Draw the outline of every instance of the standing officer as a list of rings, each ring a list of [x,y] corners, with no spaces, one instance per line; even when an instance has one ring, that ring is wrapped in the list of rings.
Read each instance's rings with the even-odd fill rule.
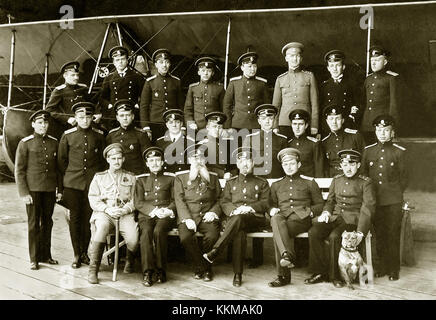
[[[19,143],[17,149],[15,163],[15,177],[20,197],[25,204],[28,217],[28,234],[29,252],[32,270],[37,270],[39,267],[38,262],[53,264],[58,264],[58,261],[52,259],[51,252],[51,233],[53,224],[52,217],[55,201],[62,197],[62,181],[61,176],[58,170],[56,159],[58,144],[57,139],[47,134],[49,123],[50,112],[44,110],[40,110],[33,113],[29,119],[34,130],[33,134],[22,139]]]
[[[280,287],[291,283],[291,274],[290,270],[294,265],[295,260],[294,237],[301,233],[308,231],[311,226],[311,218],[320,214],[322,210],[324,203],[320,189],[314,179],[298,173],[301,166],[300,157],[300,151],[293,148],[285,148],[279,152],[277,157],[281,163],[286,174],[284,178],[271,184],[271,208],[269,213],[271,217],[271,223],[275,245],[276,265],[278,274],[278,278],[269,283],[269,287]]]
[[[189,87],[185,102],[184,109],[185,118],[187,127],[188,127],[194,130],[204,128],[206,125],[205,115],[214,111],[223,111],[223,100],[225,92],[223,84],[211,80],[215,73],[215,69],[216,63],[214,59],[210,57],[201,57],[195,61],[195,65],[198,69],[198,74],[200,77],[200,81],[189,85]]]
[[[64,132],[59,143],[58,158],[58,166],[63,174],[64,198],[67,207],[70,211],[69,229],[74,253],[74,260],[72,264],[72,268],[79,268],[82,263],[89,264],[89,259],[87,253],[90,237],[90,224],[89,222],[92,212],[88,199],[88,190],[95,173],[103,170],[105,165],[102,154],[105,144],[105,140],[102,131],[95,128],[91,127],[95,105],[89,102],[78,102],[72,106],[77,126]]]
[[[260,128],[255,130],[244,139],[243,146],[246,147],[251,147],[255,152],[256,156],[254,159],[254,174],[261,176],[266,179],[271,178],[276,179],[284,176],[284,173],[280,163],[277,159],[277,155],[279,151],[287,147],[287,137],[272,130],[275,118],[277,114],[277,110],[275,106],[271,104],[263,104],[256,107],[255,112]]]
[[[199,246],[195,233],[198,231],[204,235],[202,248],[204,252],[208,252],[216,242],[219,236],[220,225],[219,221],[221,213],[221,209],[219,199],[221,192],[221,188],[218,177],[214,172],[208,171],[204,155],[205,147],[199,144],[189,146],[186,150],[187,155],[190,166],[189,170],[177,172],[174,184],[174,195],[177,212],[177,219],[180,241],[192,259],[195,271],[194,278],[209,281],[213,280],[212,266],[202,258],[202,251]]]
[[[322,144],[322,150],[326,157],[325,172],[325,177],[333,177],[342,172],[340,165],[340,158],[338,155],[338,151],[345,149],[353,149],[357,151],[362,152],[365,145],[363,137],[355,130],[349,129],[347,128],[343,129],[344,120],[341,107],[333,105],[327,107],[324,111],[325,118],[330,130],[329,135],[322,139],[321,146]]]
[[[371,179],[357,173],[361,163],[360,161],[361,157],[360,153],[351,149],[339,151],[343,173],[334,177],[331,184],[328,197],[322,213],[313,224],[309,231],[309,271],[313,273],[311,277],[305,280],[305,284],[313,284],[329,280],[338,288],[343,286],[343,282],[340,278],[338,264],[338,258],[341,245],[341,236],[344,230],[353,231],[357,230],[359,244],[368,231],[375,208],[376,201],[374,187]],[[329,239],[329,260],[324,255],[325,239]]]
[[[155,51],[151,57],[157,69],[157,73],[146,80],[141,94],[140,111],[140,117],[141,127],[148,132],[149,136],[153,133],[153,141],[165,134],[165,126],[162,122],[162,114],[170,109],[183,109],[184,98],[181,89],[180,79],[172,75],[169,71],[171,65],[170,58],[170,52],[166,49],[161,48]]]
[[[167,252],[168,247],[167,242],[168,233],[175,224],[175,205],[173,192],[174,180],[174,173],[162,172],[164,151],[157,147],[150,147],[144,151],[143,155],[150,173],[140,174],[137,178],[134,201],[135,207],[139,212],[138,222],[140,231],[140,243],[142,264],[143,280],[143,285],[148,287],[153,285],[153,274],[156,270],[156,283],[162,283],[166,282]]]
[[[324,159],[321,147],[321,143],[315,138],[306,135],[306,131],[308,127],[309,123],[308,123],[310,116],[308,112],[302,109],[294,109],[289,115],[293,136],[288,142],[288,146],[300,150],[300,155],[299,160],[301,163],[301,168],[299,168],[299,173],[311,177],[324,177]]]
[[[374,181],[377,200],[374,223],[377,240],[377,252],[381,261],[379,269],[374,276],[381,277],[385,275],[389,275],[389,280],[393,281],[399,279],[400,264],[400,243],[401,225],[403,214],[402,207],[403,195],[408,183],[407,171],[404,158],[406,149],[393,142],[395,123],[393,116],[386,115],[381,115],[374,119],[375,133],[377,137],[377,143],[367,146],[364,151],[362,163],[362,173],[369,176]]]
[[[128,51],[125,47],[117,46],[110,49],[109,54],[108,54],[114,65],[116,70],[108,75],[104,80],[101,88],[99,102],[101,106],[103,117],[102,126],[108,131],[116,126],[114,107],[116,102],[122,99],[128,100],[134,108],[134,112],[136,120],[135,123],[139,125],[139,98],[145,81],[144,76],[135,70],[131,69],[128,65]]]
[[[123,148],[120,143],[114,143],[107,146],[103,151],[103,156],[109,165],[109,169],[95,174],[90,185],[88,196],[90,205],[93,211],[90,221],[92,233],[92,240],[90,250],[91,258],[88,275],[88,282],[92,284],[98,284],[98,273],[103,253],[106,243],[107,236],[118,220],[120,233],[126,242],[127,250],[127,256],[124,273],[132,273],[134,270],[134,253],[138,246],[138,229],[137,224],[134,220],[133,212],[135,209],[133,201],[135,186],[135,177],[132,173],[122,169],[123,161],[124,163]]]
[[[319,113],[318,92],[316,81],[313,72],[302,70],[300,65],[303,59],[302,55],[304,47],[302,43],[292,42],[287,44],[282,48],[282,52],[288,65],[289,70],[277,77],[274,90],[272,104],[278,108],[278,115],[274,127],[278,127],[281,133],[285,135],[289,138],[291,137],[290,127],[289,113],[295,109],[303,109],[311,114],[310,128],[312,136],[318,133],[319,120],[318,111]]]
[[[364,83],[364,100],[366,104],[361,125],[361,130],[368,144],[372,143],[376,141],[372,124],[373,121],[378,115],[387,114],[391,115],[396,121],[398,126],[399,118],[397,96],[398,73],[388,70],[386,68],[390,54],[386,49],[378,45],[375,45],[370,48],[370,62],[372,73],[367,77]]]
[[[76,123],[72,106],[79,101],[87,100],[88,96],[87,91],[87,87],[85,84],[79,83],[79,71],[80,63],[76,61],[72,61],[64,64],[61,68],[61,73],[65,81],[65,83],[55,88],[52,93],[46,107],[46,111],[50,112],[53,119],[54,119],[63,126],[74,127]],[[101,118],[101,114],[95,115],[96,121]]]
[[[344,119],[344,128],[358,129],[362,112],[361,107],[361,92],[360,94],[361,83],[358,83],[354,77],[347,71],[345,71],[345,54],[339,50],[331,50],[325,54],[324,59],[327,64],[327,69],[330,73],[331,77],[323,82],[320,87],[320,104],[323,111],[328,105],[333,104],[342,107]],[[329,131],[326,123],[323,120],[321,124],[322,135],[323,137],[327,135]]]
[[[270,96],[268,92],[267,81],[266,79],[256,76],[258,55],[256,52],[247,52],[239,57],[237,62],[244,74],[237,77],[231,78],[224,96],[223,111],[228,117],[224,126],[226,129],[231,128],[241,129],[244,128],[249,129],[260,128],[254,110],[258,105],[270,102]]]
[[[266,222],[265,214],[269,206],[269,197],[270,189],[268,183],[265,179],[253,175],[254,159],[253,149],[242,147],[234,151],[237,161],[237,166],[239,170],[239,175],[231,178],[227,181],[220,200],[221,208],[228,218],[223,234],[219,238],[213,246],[212,250],[203,255],[204,259],[212,263],[230,242],[233,241],[233,270],[234,272],[233,285],[239,287],[242,282],[243,262],[245,257],[246,239],[246,233],[256,231],[265,226]]]
[[[151,143],[146,133],[135,126],[134,120],[135,116],[132,103],[126,99],[121,99],[116,102],[113,108],[115,109],[116,114],[116,118],[120,126],[109,131],[109,133],[106,137],[106,144],[108,145],[116,142],[121,144],[123,147],[123,155],[125,159],[123,163],[123,169],[132,172],[136,175],[145,172],[145,167],[142,156],[144,150],[151,146]]]
[[[188,145],[195,144],[195,140],[188,136],[185,136],[182,130],[183,121],[184,121],[183,111],[179,109],[169,109],[163,113],[163,117],[165,124],[168,129],[164,135],[156,140],[156,146],[160,148],[164,151],[164,171],[175,173],[179,171],[187,170],[189,168],[185,151]]]

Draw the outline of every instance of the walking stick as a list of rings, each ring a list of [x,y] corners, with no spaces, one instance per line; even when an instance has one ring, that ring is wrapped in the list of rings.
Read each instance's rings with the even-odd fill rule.
[[[118,258],[119,256],[119,218],[116,218],[115,221],[115,255],[113,271],[112,281],[116,281],[117,277]]]

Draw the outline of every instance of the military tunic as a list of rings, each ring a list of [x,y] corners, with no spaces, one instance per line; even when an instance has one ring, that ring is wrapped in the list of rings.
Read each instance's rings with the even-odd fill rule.
[[[275,83],[272,104],[278,108],[278,116],[275,122],[275,126],[290,126],[289,113],[296,109],[302,109],[307,111],[311,115],[310,128],[318,128],[319,122],[319,112],[318,91],[316,81],[313,72],[297,69],[295,70],[291,70],[278,76]]]
[[[321,143],[322,149],[327,161],[324,169],[325,171],[325,177],[332,177],[343,172],[340,166],[340,159],[337,153],[341,150],[348,149],[353,149],[357,151],[362,152],[365,145],[362,135],[355,130],[349,129],[340,129],[337,133],[330,132],[330,134],[324,138],[323,138]]]
[[[168,132],[163,136],[156,140],[156,146],[164,150],[164,165],[163,170],[169,172],[176,173],[180,171],[187,170],[189,167],[187,159],[185,152],[184,152],[188,145],[196,143],[191,137],[187,137],[182,134],[173,142]]]
[[[133,124],[132,124],[126,129],[119,127],[112,129],[106,137],[106,143],[107,145],[118,142],[123,146],[123,156],[126,158],[123,164],[123,168],[136,174],[144,173],[146,169],[145,163],[143,159],[142,154],[144,150],[151,146],[151,143],[149,139],[147,134],[139,128],[135,128]]]
[[[211,82],[206,83],[202,81],[190,84],[186,98],[184,108],[185,119],[187,126],[194,121],[199,129],[205,128],[206,124],[205,114],[215,111],[219,111],[222,112],[223,108],[223,100],[225,92],[223,85],[221,83]]]
[[[266,179],[271,178],[279,178],[284,176],[284,172],[280,162],[278,161],[277,156],[279,151],[287,147],[287,141],[286,136],[276,133],[271,130],[270,132],[266,132],[260,129],[261,130],[256,130],[251,134],[247,135],[243,143],[243,147],[251,147],[256,151],[254,160],[255,168],[253,169],[255,175],[261,176]]]
[[[324,156],[321,147],[321,143],[316,139],[306,135],[301,136],[292,138],[288,142],[288,147],[294,148],[299,150],[301,154],[300,155],[301,166],[298,171],[303,175],[311,177],[324,177]]]
[[[223,178],[225,173],[229,172],[233,175],[237,174],[237,169],[235,163],[231,158],[232,153],[237,147],[237,141],[232,137],[224,137],[216,138],[211,136],[207,136],[206,138],[198,142],[207,146],[206,157],[207,162],[206,167],[211,171],[217,173],[219,178]]]
[[[254,109],[259,105],[271,102],[270,101],[270,96],[268,92],[267,81],[266,79],[256,76],[249,79],[244,76],[232,77],[224,95],[223,112],[228,116],[223,128],[235,128],[239,129],[243,128],[250,129],[259,128],[256,114],[254,113]]]

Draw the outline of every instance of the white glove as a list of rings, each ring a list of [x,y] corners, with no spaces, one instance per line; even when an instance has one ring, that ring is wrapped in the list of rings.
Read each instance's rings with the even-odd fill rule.
[[[193,130],[196,130],[198,127],[196,123],[194,122],[190,122],[188,125],[189,128]]]
[[[280,210],[279,208],[271,208],[270,213],[269,213],[271,217],[272,217],[281,211]]]
[[[152,132],[149,127],[144,127],[143,129],[147,134],[150,140],[152,139]]]
[[[318,218],[318,222],[323,222],[328,223],[329,219],[329,217],[332,215],[327,211],[323,211],[321,215]]]
[[[114,106],[112,104],[108,104],[108,107],[106,108],[110,109]]]
[[[353,114],[357,113],[359,109],[358,108],[357,106],[352,106],[351,109],[350,113]]]
[[[106,213],[111,217],[116,219],[123,215],[122,209],[121,209],[117,207],[109,207],[105,209],[105,213]]]
[[[61,193],[56,193],[56,202],[58,202],[62,200],[63,194]]]
[[[68,118],[67,122],[72,126],[75,126],[77,123],[76,119],[73,117],[69,117],[71,118]]]
[[[160,207],[159,214],[157,214],[158,218],[163,219],[161,218],[172,217],[170,218],[174,217],[174,215],[173,210],[166,208],[161,208]]]
[[[230,179],[231,177],[231,176],[230,172],[225,172],[223,177],[226,181]]]
[[[318,133],[318,129],[316,128],[311,128],[311,135],[316,135]]]
[[[242,212],[240,213],[245,214],[247,214],[251,212],[251,213],[255,213],[255,210],[250,206],[249,206],[244,205],[240,207]]]
[[[93,116],[93,120],[95,123],[99,123],[102,117],[102,114],[94,114]]]
[[[214,220],[218,220],[219,218],[216,213],[212,212],[206,212],[203,217],[204,222],[212,222]]]
[[[139,109],[139,105],[136,103],[134,106],[134,108]]]
[[[33,203],[33,199],[32,199],[31,195],[26,195],[22,197],[21,196],[21,200],[27,205],[29,205]]]
[[[158,216],[157,213],[159,209],[160,208],[154,208],[149,214],[150,217],[153,218],[156,216]]]
[[[190,219],[186,219],[185,222],[186,225],[189,230],[193,230],[195,233],[197,227],[194,220]]]

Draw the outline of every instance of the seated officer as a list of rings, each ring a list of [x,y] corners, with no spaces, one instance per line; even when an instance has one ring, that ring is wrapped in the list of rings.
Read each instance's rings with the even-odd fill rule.
[[[223,100],[225,92],[223,84],[211,80],[215,73],[215,69],[216,61],[210,57],[201,57],[195,61],[195,65],[198,69],[198,74],[200,77],[200,82],[190,84],[189,87],[185,102],[184,109],[187,127],[195,130],[204,128],[206,125],[205,115],[214,111],[222,111]]]
[[[268,183],[265,179],[253,175],[254,160],[254,152],[251,148],[241,147],[234,151],[239,171],[239,175],[231,178],[227,181],[220,200],[221,207],[228,219],[223,233],[210,251],[202,256],[211,264],[232,240],[233,242],[233,269],[234,273],[233,285],[239,287],[242,282],[243,262],[245,258],[246,238],[246,233],[256,231],[265,226],[266,222],[265,214],[269,206],[269,197],[270,189]]]
[[[207,122],[205,130],[200,130],[196,136],[200,137],[207,133],[207,136],[199,142],[207,147],[207,169],[218,174],[218,177],[228,179],[233,174],[234,176],[236,170],[235,165],[231,163],[231,154],[232,150],[237,148],[237,142],[232,135],[228,135],[227,131],[223,130],[223,125],[227,118],[225,114],[219,111],[215,111],[207,114],[205,116]]]
[[[213,278],[211,264],[207,263],[202,257],[202,253],[195,235],[198,230],[204,235],[202,248],[205,253],[210,250],[219,237],[221,208],[219,203],[219,199],[221,192],[221,187],[216,173],[209,171],[205,165],[206,161],[204,155],[205,147],[199,144],[189,146],[186,150],[187,158],[190,165],[190,169],[185,171],[177,172],[174,184],[174,195],[177,211],[177,221],[180,240],[192,260],[194,268],[194,278],[210,282]]]
[[[330,186],[328,198],[321,214],[315,221],[309,231],[309,271],[313,273],[311,277],[305,280],[305,284],[313,284],[330,280],[335,287],[343,287],[343,282],[340,278],[338,267],[338,258],[341,245],[341,236],[344,230],[353,231],[357,230],[359,237],[359,244],[369,229],[376,202],[374,187],[371,179],[357,173],[360,166],[360,153],[354,150],[349,149],[339,151],[340,163],[343,173],[334,177]],[[325,239],[329,239],[329,260],[325,258],[324,253]]]
[[[107,146],[103,152],[103,156],[109,164],[109,169],[100,173],[96,173],[89,188],[88,198],[93,212],[90,221],[91,225],[92,239],[90,251],[91,258],[88,275],[88,282],[92,284],[98,283],[98,273],[102,256],[106,243],[106,238],[114,224],[119,220],[120,233],[126,241],[127,249],[127,256],[124,273],[132,273],[134,270],[134,261],[133,257],[138,245],[138,231],[137,224],[134,220],[133,212],[135,208],[133,203],[133,199],[135,188],[135,175],[121,168],[124,161],[122,144],[114,143]]]
[[[294,237],[301,233],[306,232],[311,228],[311,218],[320,214],[322,210],[324,203],[320,189],[314,179],[298,173],[301,166],[300,155],[299,150],[292,148],[285,148],[278,153],[278,158],[282,165],[286,175],[283,179],[275,182],[271,185],[271,208],[269,213],[271,217],[271,222],[275,246],[276,260],[276,265],[278,274],[278,278],[268,284],[271,287],[278,287],[290,284],[291,280],[291,274],[290,270],[294,265],[295,260]]]
[[[146,133],[140,129],[135,127],[133,121],[135,117],[132,104],[128,99],[122,99],[124,100],[119,100],[115,103],[114,107],[116,114],[116,118],[120,126],[109,131],[109,133],[106,137],[106,144],[108,145],[116,142],[121,144],[123,147],[125,160],[123,164],[123,169],[132,172],[137,175],[144,172],[145,168],[142,156],[144,150],[151,146],[151,143]]]
[[[58,169],[56,158],[58,147],[57,139],[47,134],[49,124],[50,112],[43,110],[38,110],[31,115],[29,119],[34,130],[33,134],[24,138],[19,142],[16,153],[15,164],[15,177],[20,197],[25,204],[28,218],[28,238],[31,269],[35,270],[39,268],[38,262],[53,264],[58,264],[57,260],[52,259],[51,252],[51,236],[53,223],[52,216],[56,199],[62,198],[62,177]]]
[[[293,133],[293,137],[288,142],[288,146],[300,150],[300,156],[301,166],[299,169],[299,173],[311,177],[324,177],[324,168],[323,170],[324,159],[321,148],[320,142],[316,139],[310,136],[307,136],[306,131],[308,127],[309,123],[308,123],[310,116],[308,112],[302,109],[295,109],[288,115],[291,122],[291,126]]]
[[[338,155],[338,151],[346,149],[352,149],[362,153],[365,143],[362,135],[356,130],[349,129],[347,128],[343,129],[343,125],[344,121],[342,108],[335,105],[331,105],[324,109],[324,116],[331,132],[321,141],[322,151],[325,156],[325,166],[324,164],[325,177],[332,177],[343,172],[340,166],[340,158]]]
[[[400,260],[400,242],[401,226],[403,215],[402,206],[403,200],[403,194],[408,184],[407,169],[405,163],[405,153],[406,149],[393,142],[395,123],[394,119],[391,115],[384,114],[375,118],[373,122],[377,139],[377,143],[368,146],[364,149],[362,164],[362,173],[369,176],[374,181],[377,200],[377,204],[373,224],[374,224],[377,240],[377,252],[381,262],[375,275],[377,277],[382,277],[387,274],[390,281],[399,280]]]
[[[275,132],[278,130],[273,131],[273,126],[277,112],[276,107],[271,104],[263,104],[256,107],[255,112],[260,129],[254,129],[252,134],[247,135],[242,144],[245,147],[251,147],[255,152],[256,156],[254,159],[254,174],[262,177],[266,179],[271,178],[279,178],[284,176],[284,173],[279,161],[277,159],[277,155],[279,151],[287,147],[287,138],[283,135]]]
[[[156,146],[160,148],[164,151],[164,171],[174,173],[188,169],[186,155],[185,151],[188,145],[196,143],[191,137],[185,135],[182,130],[183,120],[184,118],[183,111],[178,109],[171,109],[163,112],[163,117],[167,130],[164,136],[160,137],[156,140]]]

